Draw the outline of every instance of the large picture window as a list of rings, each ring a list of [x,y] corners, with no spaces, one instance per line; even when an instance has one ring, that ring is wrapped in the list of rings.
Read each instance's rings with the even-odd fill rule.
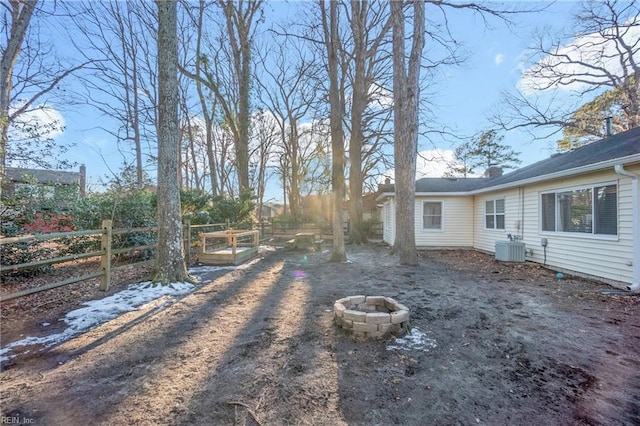
[[[541,195],[541,231],[557,232],[580,233],[607,235],[617,235],[617,185],[610,185],[596,186],[557,192],[545,193]]]
[[[489,200],[485,202],[485,229],[505,229],[505,199],[497,199],[495,200]]]
[[[442,202],[439,201],[435,202],[429,201],[423,203],[423,229],[434,230],[442,230]]]

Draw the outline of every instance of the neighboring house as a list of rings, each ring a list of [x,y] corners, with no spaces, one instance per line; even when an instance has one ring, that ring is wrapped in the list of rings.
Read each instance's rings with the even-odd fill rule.
[[[377,198],[380,194],[380,192],[373,192],[375,193],[364,194],[362,197],[362,221],[373,221],[375,222],[380,220],[379,213],[377,205]],[[345,200],[343,203],[343,217],[347,218],[347,220],[350,220],[350,216],[351,200]]]
[[[86,167],[81,165],[78,172],[20,168],[6,167],[6,181],[3,189],[7,194],[12,195],[21,188],[27,188],[32,189],[37,188],[43,191],[45,196],[53,198],[55,194],[56,188],[67,187],[73,187],[77,188],[79,197],[84,197],[86,193]]]
[[[284,208],[282,204],[272,203],[263,203],[261,211],[261,217],[258,219],[262,221],[266,220],[268,221],[272,219],[283,212]],[[256,209],[257,211],[257,206]]]
[[[487,178],[427,178],[416,181],[415,212],[415,235],[417,248],[470,248],[494,253],[496,242],[507,240],[509,234],[526,244],[527,260],[543,264],[552,269],[600,279],[615,285],[628,286],[634,291],[640,291],[640,191],[638,181],[640,174],[640,128],[635,128],[536,163],[497,177]],[[392,245],[395,238],[395,203],[394,190],[391,186],[377,198],[383,205],[384,241]]]

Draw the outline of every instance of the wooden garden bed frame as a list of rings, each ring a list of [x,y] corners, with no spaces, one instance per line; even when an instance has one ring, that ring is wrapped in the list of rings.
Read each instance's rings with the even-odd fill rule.
[[[200,247],[199,262],[211,265],[238,265],[243,263],[257,255],[260,238],[260,230],[227,230],[207,233],[202,233],[200,237],[201,242]],[[219,245],[215,248],[211,250],[207,250],[207,240],[212,239],[224,239],[224,247]],[[239,241],[240,238],[251,237],[251,241]]]

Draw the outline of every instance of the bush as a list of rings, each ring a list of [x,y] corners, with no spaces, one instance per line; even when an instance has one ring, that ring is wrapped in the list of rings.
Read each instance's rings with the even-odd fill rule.
[[[93,194],[77,202],[73,211],[73,222],[76,228],[81,230],[101,228],[103,220],[112,220],[113,229],[123,229],[153,227],[157,226],[156,213],[156,201],[155,194],[146,190],[130,191],[121,192],[111,191],[103,193]],[[113,248],[122,248],[156,244],[156,232],[131,232],[123,234],[113,236]],[[90,237],[88,238],[77,238],[69,247],[70,252],[75,253],[85,251],[89,248],[95,249],[96,244],[99,248],[99,240]],[[153,251],[143,250],[142,256],[147,259]]]
[[[93,194],[80,200],[75,204],[72,215],[74,224],[77,229],[100,229],[103,220],[112,220],[114,228],[126,228],[151,227],[157,225],[156,214],[156,201],[155,194],[146,190],[138,190],[140,191],[110,192]]]
[[[63,186],[45,187],[35,185],[18,188],[13,194],[3,193],[0,205],[0,233],[6,237],[16,237],[31,234],[72,231],[71,219],[68,214],[69,208],[77,198],[77,188]],[[3,278],[14,275],[23,276],[31,276],[44,271],[48,271],[52,269],[50,265],[14,272],[6,266],[33,262],[51,258],[55,252],[56,245],[49,242],[30,241],[10,244],[3,244],[0,248],[0,256],[4,269]]]
[[[50,271],[53,267],[49,265],[14,272],[6,266],[33,262],[47,259],[52,257],[54,250],[46,245],[46,243],[41,241],[23,242],[8,244],[3,244],[0,248],[0,258],[2,259],[3,273],[4,276],[32,276],[42,272]]]
[[[227,221],[231,223],[251,222],[253,212],[255,208],[255,199],[251,191],[245,191],[236,199],[226,196],[218,196],[212,198],[212,203],[208,210],[212,223],[221,223]]]

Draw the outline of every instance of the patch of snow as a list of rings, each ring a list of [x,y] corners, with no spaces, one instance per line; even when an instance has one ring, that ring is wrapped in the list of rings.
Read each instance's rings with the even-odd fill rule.
[[[40,337],[27,337],[21,340],[11,343],[0,349],[0,363],[14,357],[17,355],[6,355],[12,348],[33,345],[43,345],[43,349],[62,342],[93,327],[111,320],[124,313],[134,310],[140,306],[164,296],[177,296],[187,294],[195,288],[193,284],[187,283],[171,283],[165,286],[149,282],[143,282],[134,284],[119,292],[104,298],[83,303],[84,307],[69,312],[60,320],[67,324],[67,328],[62,332]]]
[[[133,311],[143,305],[163,297],[169,298],[163,304],[176,297],[190,293],[196,288],[193,284],[181,282],[173,283],[164,286],[147,281],[130,285],[129,287],[110,296],[104,298],[83,303],[84,307],[75,310],[68,313],[59,320],[67,323],[67,328],[59,333],[38,337],[27,337],[21,340],[8,344],[0,349],[0,362],[4,362],[17,356],[8,354],[13,348],[34,345],[42,345],[44,349],[63,342],[96,326],[111,320],[127,312]],[[257,263],[261,258],[256,258],[250,262],[237,266],[202,266],[189,269],[189,273],[198,278],[209,272],[219,270],[246,269]],[[47,326],[51,323],[42,323],[42,326]]]
[[[420,330],[416,327],[413,327],[408,334],[400,338],[395,338],[395,344],[389,345],[387,346],[387,350],[401,350],[406,351],[417,350],[427,352],[432,349],[437,347],[437,342],[433,339],[427,337],[425,333]]]

